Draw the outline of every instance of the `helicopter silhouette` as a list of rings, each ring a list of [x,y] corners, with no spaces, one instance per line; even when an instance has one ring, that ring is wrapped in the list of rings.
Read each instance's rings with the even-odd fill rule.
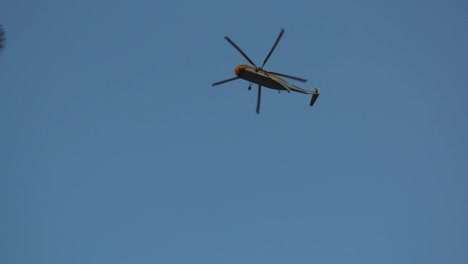
[[[247,65],[238,65],[234,70],[236,77],[217,82],[212,84],[212,87],[232,81],[239,79],[243,79],[250,82],[248,90],[252,90],[252,83],[258,84],[258,89],[256,113],[259,114],[260,112],[261,95],[262,87],[266,87],[274,90],[292,92],[290,91],[306,94],[311,94],[312,96],[310,103],[312,107],[319,96],[319,89],[309,90],[303,89],[292,84],[291,84],[281,77],[287,78],[302,82],[307,82],[306,79],[280,73],[263,70],[263,68],[281,39],[284,33],[284,29],[282,29],[274,44],[264,61],[261,67],[258,67],[227,35],[225,38],[250,64],[254,66],[254,67]]]

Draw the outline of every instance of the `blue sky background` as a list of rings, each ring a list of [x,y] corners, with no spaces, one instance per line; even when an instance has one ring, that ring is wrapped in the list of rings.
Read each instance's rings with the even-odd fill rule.
[[[468,2],[452,0],[328,1],[57,1],[3,0],[0,9],[0,21],[7,33],[6,49],[0,56],[0,263],[327,263],[468,263],[468,167],[467,76],[468,62]],[[312,109],[308,105],[310,97],[264,89],[261,115],[255,114],[256,90],[247,91],[248,83],[240,80],[212,88],[211,83],[234,76],[234,67],[247,61],[222,38],[228,34],[256,63],[261,64],[282,27],[287,31],[264,69],[309,78],[303,88],[320,87],[323,94]]]

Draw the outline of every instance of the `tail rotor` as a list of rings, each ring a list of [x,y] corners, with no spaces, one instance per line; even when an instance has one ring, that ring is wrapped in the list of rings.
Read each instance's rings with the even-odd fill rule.
[[[310,102],[310,106],[313,106],[316,101],[318,99],[320,92],[319,94],[319,89],[317,88],[315,88]]]

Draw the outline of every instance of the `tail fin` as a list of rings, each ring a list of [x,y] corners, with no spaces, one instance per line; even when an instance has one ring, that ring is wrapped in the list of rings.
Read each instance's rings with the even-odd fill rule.
[[[313,106],[315,102],[318,98],[319,96],[319,91],[316,87],[315,89],[314,93],[315,92],[312,96],[310,103],[310,106]]]

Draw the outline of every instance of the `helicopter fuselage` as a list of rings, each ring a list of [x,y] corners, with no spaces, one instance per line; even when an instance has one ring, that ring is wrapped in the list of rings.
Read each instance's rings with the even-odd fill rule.
[[[277,90],[292,91],[301,93],[306,94],[312,94],[317,92],[313,91],[306,90],[291,84],[282,78],[276,75],[271,73],[267,73],[263,70],[254,68],[254,67],[246,65],[240,65],[235,68],[235,74],[240,78],[259,85],[272,89]]]
[[[271,89],[280,90],[287,90],[279,83],[287,83],[285,80],[273,74],[267,74],[261,69],[257,70],[256,68],[246,65],[240,65],[235,68],[235,74],[240,78],[248,81]]]

